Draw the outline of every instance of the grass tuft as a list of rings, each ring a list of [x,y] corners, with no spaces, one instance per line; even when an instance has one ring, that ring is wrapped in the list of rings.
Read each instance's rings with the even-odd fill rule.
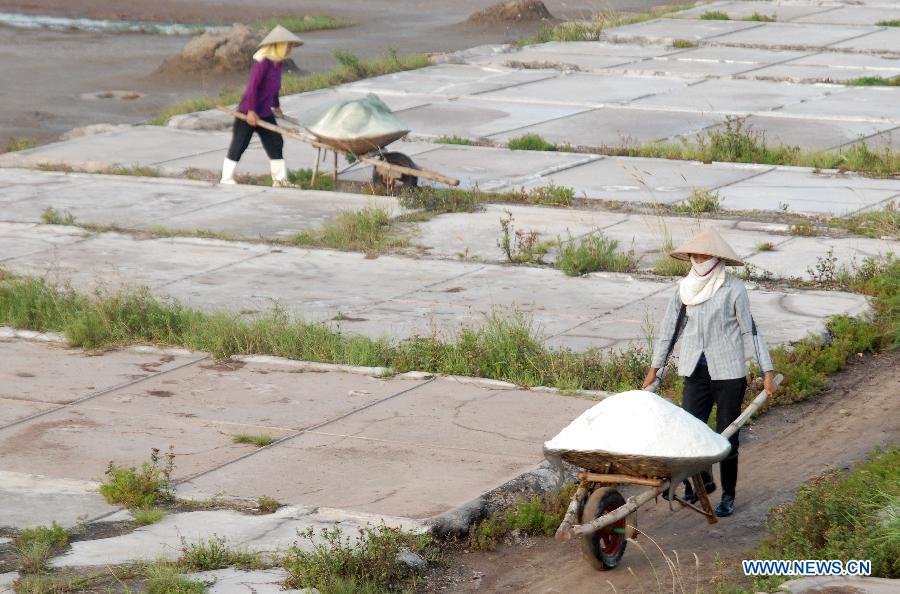
[[[529,204],[549,206],[567,207],[572,205],[574,200],[574,189],[563,186],[559,186],[550,181],[547,186],[536,187],[529,190],[520,192],[523,196],[525,202]]]
[[[157,562],[146,566],[143,571],[145,579],[143,593],[148,594],[204,594],[207,589],[205,584],[197,580],[192,580],[180,575],[180,570],[177,565],[165,562]]]
[[[295,33],[301,33],[310,31],[329,30],[344,28],[352,26],[351,22],[339,19],[326,15],[306,15],[302,16],[288,16],[276,17],[254,22],[252,28],[261,33],[267,33],[275,27],[280,25]]]
[[[268,514],[274,513],[280,506],[279,502],[273,498],[268,496],[261,496],[257,501],[257,507],[261,513]]]
[[[504,511],[494,514],[470,527],[468,544],[471,549],[484,551],[494,549],[506,535],[515,530],[530,536],[552,536],[561,522],[577,485],[573,483],[567,483],[560,492],[552,492],[542,495],[534,495],[529,499],[520,496],[514,505]]]
[[[334,220],[328,223],[318,230],[299,232],[290,241],[293,245],[302,246],[323,247],[348,251],[362,251],[372,255],[388,249],[407,246],[408,242],[406,238],[396,237],[391,231],[391,217],[387,209],[374,205],[370,205],[359,211],[344,211]]]
[[[518,264],[543,264],[543,258],[547,253],[552,244],[547,241],[541,241],[538,232],[533,230],[514,229],[514,217],[509,210],[505,211],[507,217],[500,217],[501,236],[496,243],[505,255],[508,262]]]
[[[790,226],[789,233],[796,236],[809,237],[817,236],[819,233],[815,226],[808,223],[795,223]]]
[[[756,250],[762,252],[772,251],[776,248],[772,242],[762,242],[756,245]]]
[[[681,49],[694,48],[698,47],[698,42],[693,40],[683,39],[675,39],[672,44],[673,47]]]
[[[843,218],[837,218],[829,221],[829,226],[846,229],[856,234],[874,238],[885,237],[900,241],[900,209],[897,208],[896,203],[892,201],[879,211],[869,211]]]
[[[866,559],[872,562],[872,576],[886,578],[900,578],[900,447],[893,446],[886,450],[877,449],[870,453],[867,461],[852,468],[849,473],[837,468],[799,488],[793,501],[770,510],[767,526],[770,533],[760,546],[756,558],[800,560],[807,559],[839,559],[845,562],[852,559]]]
[[[472,140],[454,135],[444,135],[439,137],[434,140],[435,143],[444,144],[460,145],[471,146],[475,144]]]
[[[689,271],[691,267],[691,263],[673,258],[669,255],[675,248],[674,242],[666,230],[660,248],[660,256],[654,265],[653,273],[662,276],[685,276]]]
[[[41,214],[41,219],[44,224],[53,225],[66,225],[70,226],[75,225],[75,218],[69,211],[62,212],[55,210],[52,206],[48,206]]]
[[[765,22],[775,22],[777,19],[777,15],[773,13],[772,15],[767,15],[756,12],[754,12],[751,16],[745,17],[740,20],[746,21]]]
[[[167,514],[164,510],[148,507],[141,508],[134,508],[130,510],[136,524],[140,526],[152,525],[162,520]]]
[[[11,152],[15,152],[27,150],[37,146],[37,141],[31,138],[19,137],[12,137],[8,139],[6,144],[0,153]]]
[[[208,571],[233,567],[247,570],[264,568],[265,564],[259,553],[236,549],[228,545],[226,538],[214,536],[208,539],[201,539],[190,543],[182,537],[181,544],[181,555],[177,563],[182,568],[192,571]]]
[[[713,193],[703,190],[693,189],[690,197],[685,204],[678,204],[674,205],[674,211],[681,213],[686,213],[694,215],[699,215],[703,213],[714,213],[721,210],[721,204],[717,193]]]
[[[545,27],[533,36],[519,40],[518,45],[523,46],[556,41],[576,42],[581,41],[598,41],[605,29],[648,21],[672,13],[692,8],[694,4],[680,4],[668,6],[653,8],[646,12],[634,13],[622,13],[611,8],[594,13],[589,19],[559,23]]]
[[[406,591],[405,587],[411,587],[417,581],[415,573],[399,559],[403,551],[413,552],[427,560],[435,555],[431,537],[427,535],[417,535],[383,525],[374,527],[365,526],[353,538],[344,534],[339,526],[321,530],[317,539],[313,527],[300,534],[310,545],[306,547],[295,546],[291,548],[283,560],[283,565],[288,574],[287,587],[296,589],[315,588],[323,592],[373,592]]]
[[[844,81],[843,84],[850,86],[900,86],[900,75],[889,78],[885,78],[880,76],[867,76]]]
[[[261,448],[272,444],[275,440],[273,437],[265,434],[258,434],[240,433],[233,436],[233,442],[236,444],[251,444]]]
[[[106,471],[106,479],[100,486],[99,490],[108,503],[123,505],[129,508],[149,508],[159,500],[172,499],[171,478],[174,468],[174,453],[170,450],[165,456],[165,462],[161,462],[160,451],[155,448],[151,450],[151,459],[144,462],[139,470],[134,466],[129,467],[119,466],[111,461]]]
[[[54,521],[50,527],[44,526],[39,526],[20,530],[13,539],[13,549],[21,571],[27,574],[37,574],[46,570],[48,560],[55,553],[59,552],[67,546],[69,541],[69,534],[64,528]]]
[[[619,241],[607,238],[601,233],[587,235],[579,240],[570,236],[567,242],[558,241],[559,255],[555,266],[569,276],[580,276],[596,271],[625,272],[631,272],[637,269],[637,261],[633,253],[623,253],[618,250]]]
[[[538,134],[530,133],[508,140],[508,148],[512,150],[550,151],[557,151],[558,147],[554,144],[550,143]]]
[[[875,23],[877,26],[900,27],[900,19],[896,20],[883,20]]]
[[[706,20],[730,20],[730,16],[726,13],[721,11],[707,11],[700,15],[699,19]]]

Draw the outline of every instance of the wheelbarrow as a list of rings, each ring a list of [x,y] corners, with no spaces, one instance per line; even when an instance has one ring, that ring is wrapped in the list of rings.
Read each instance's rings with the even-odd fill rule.
[[[384,150],[387,145],[406,136],[409,131],[403,131],[372,138],[337,139],[320,136],[314,138],[297,131],[273,124],[259,119],[257,126],[314,146],[317,150],[316,159],[313,166],[311,184],[314,185],[319,175],[319,168],[323,152],[333,151],[333,178],[336,184],[338,177],[338,155],[351,155],[354,160],[373,166],[372,180],[373,184],[384,186],[387,190],[393,192],[405,187],[416,187],[420,178],[434,181],[451,186],[458,186],[461,181],[417,166],[410,157],[400,152]],[[246,121],[246,115],[219,105],[218,109],[238,119]]]
[[[555,535],[556,539],[565,541],[579,536],[584,559],[594,568],[602,571],[615,568],[623,556],[628,539],[637,535],[637,510],[671,488],[669,498],[684,507],[703,515],[710,524],[718,522],[698,471],[692,475],[693,491],[698,497],[699,506],[674,495],[671,464],[665,460],[645,457],[624,457],[603,452],[572,451],[547,454],[548,459],[557,457],[583,469],[577,475],[580,484]],[[731,438],[767,400],[767,393],[764,389],[747,407],[738,418],[721,433],[726,438]],[[648,487],[645,491],[626,500],[617,488],[622,485],[638,485]],[[784,378],[779,373],[774,380],[777,386]]]

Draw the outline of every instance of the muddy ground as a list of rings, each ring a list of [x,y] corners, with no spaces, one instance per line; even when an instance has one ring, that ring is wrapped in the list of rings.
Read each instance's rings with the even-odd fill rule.
[[[242,84],[243,77],[178,80],[151,76],[162,61],[178,53],[189,38],[146,34],[108,34],[73,31],[36,31],[0,27],[0,76],[6,83],[0,87],[0,99],[5,108],[0,113],[0,150],[12,136],[47,141],[72,128],[98,123],[128,123],[146,120],[165,106],[195,95],[217,93],[222,87]],[[326,70],[336,64],[331,52],[338,47],[366,56],[380,54],[394,46],[402,52],[440,52],[517,39],[534,31],[541,24],[495,25],[472,26],[463,22],[472,13],[492,4],[492,0],[459,0],[452,2],[433,0],[345,0],[341,2],[265,0],[250,3],[233,0],[159,0],[152,2],[122,2],[118,0],[0,0],[0,12],[88,18],[215,24],[228,24],[293,14],[328,14],[357,23],[352,28],[303,34],[307,42],[295,60],[304,71]],[[665,0],[547,0],[546,5],[555,16],[565,18],[612,6],[622,10],[644,10],[651,6],[668,4]],[[115,90],[136,91],[140,98],[95,100],[90,95]]]
[[[675,583],[693,591],[714,591],[716,581],[750,584],[737,574],[741,559],[749,559],[764,534],[768,509],[789,500],[801,484],[833,467],[847,467],[862,460],[874,447],[900,443],[900,368],[900,352],[860,358],[846,370],[834,377],[826,393],[813,401],[774,409],[742,432],[741,462],[735,515],[709,526],[702,517],[684,509],[671,514],[665,501],[648,505],[639,517],[638,526],[658,543],[660,550],[648,538],[638,537],[647,555],[630,543],[620,565],[614,571],[596,572],[582,559],[578,542],[562,543],[546,538],[501,547],[490,553],[459,553],[449,560],[454,569],[442,578],[441,592],[483,592],[582,593],[665,591],[673,588],[672,578],[660,549],[680,567],[681,576]],[[718,490],[712,497],[715,504],[720,496]]]

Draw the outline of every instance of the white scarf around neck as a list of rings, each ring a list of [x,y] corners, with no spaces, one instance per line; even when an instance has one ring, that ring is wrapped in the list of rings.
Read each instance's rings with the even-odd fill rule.
[[[719,258],[711,258],[700,264],[691,256],[691,269],[684,279],[680,282],[680,296],[684,305],[697,305],[709,300],[724,283],[726,276],[726,268]]]

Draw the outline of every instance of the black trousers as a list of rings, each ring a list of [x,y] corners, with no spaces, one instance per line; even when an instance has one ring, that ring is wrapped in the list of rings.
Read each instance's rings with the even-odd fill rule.
[[[242,120],[235,118],[233,126],[233,134],[231,143],[226,157],[233,161],[239,161],[249,144],[254,132],[258,134],[268,157],[273,160],[279,160],[283,158],[283,137],[278,133],[259,127],[254,127]],[[277,126],[274,114],[260,119]]]
[[[713,405],[717,407],[716,430],[721,433],[740,415],[746,388],[746,378],[723,380],[711,380],[707,366],[698,364],[692,375],[685,378],[682,408],[704,423],[708,422]],[[737,480],[738,466],[739,430],[730,438],[731,448],[728,456],[720,462],[720,470],[723,493],[734,497]]]

